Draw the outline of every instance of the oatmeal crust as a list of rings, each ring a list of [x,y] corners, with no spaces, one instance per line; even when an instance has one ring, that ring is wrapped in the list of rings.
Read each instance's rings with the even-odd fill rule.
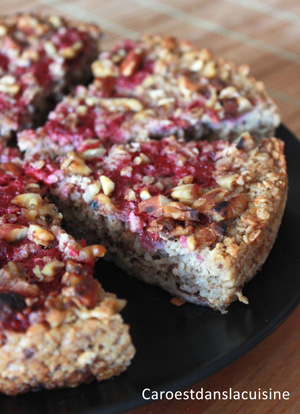
[[[93,309],[76,309],[63,317],[58,310],[49,311],[47,318],[52,321],[48,324],[38,323],[32,325],[23,333],[10,331],[6,333],[6,342],[0,348],[0,391],[6,394],[14,395],[32,390],[45,388],[50,389],[61,387],[74,387],[82,383],[87,383],[94,379],[99,381],[119,374],[126,370],[135,352],[128,331],[128,326],[124,324],[118,312],[123,305],[115,297],[102,292],[102,297]]]

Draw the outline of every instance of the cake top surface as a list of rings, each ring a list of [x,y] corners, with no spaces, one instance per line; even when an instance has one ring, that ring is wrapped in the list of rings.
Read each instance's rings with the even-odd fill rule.
[[[97,302],[100,289],[99,283],[93,279],[93,268],[96,257],[102,257],[106,249],[101,245],[87,246],[84,241],[78,242],[70,236],[60,227],[62,218],[56,207],[48,202],[39,184],[32,177],[28,177],[23,168],[15,150],[5,150],[1,156],[0,173],[0,241],[1,259],[0,301],[1,305],[0,318],[0,329],[11,329],[17,331],[24,331],[33,323],[46,322],[47,310],[53,307],[61,311],[82,306],[93,308]]]
[[[278,193],[278,189],[285,181],[284,160],[282,143],[275,139],[262,141],[257,148],[250,134],[244,133],[234,144],[223,141],[208,142],[204,141],[192,141],[187,143],[170,137],[155,141],[115,145],[109,148],[84,148],[82,152],[72,152],[55,160],[33,158],[26,166],[26,172],[50,186],[54,192],[57,187],[60,199],[82,199],[94,212],[108,216],[114,216],[126,223],[131,232],[138,233],[142,246],[151,251],[156,251],[168,240],[179,240],[187,252],[200,251],[205,247],[213,246],[225,237],[236,236],[236,218],[244,229],[241,218],[245,213],[244,222],[253,217],[251,224],[253,232],[259,231],[261,224],[257,211],[259,207],[266,208],[266,214],[262,221],[269,217],[267,210],[272,207],[266,197],[258,198],[267,191],[264,185],[274,186],[274,197]],[[272,150],[277,152],[278,159],[274,158]],[[268,184],[269,175],[273,183]],[[257,196],[256,205],[252,205]]]
[[[190,43],[163,36],[144,36],[141,41],[136,42],[125,40],[111,50],[102,52],[92,66],[95,79],[88,87],[78,86],[75,93],[67,97],[51,112],[45,125],[36,131],[25,131],[19,138],[21,143],[26,142],[25,147],[33,151],[40,147],[42,140],[49,151],[60,154],[73,149],[80,150],[87,140],[95,140],[102,144],[123,143],[173,135],[197,139],[205,135],[213,126],[224,122],[230,125],[236,122],[242,123],[245,116],[259,106],[268,103],[276,113],[274,104],[265,91],[263,84],[250,77],[248,68],[244,66],[237,67],[223,59],[215,59],[207,49],[200,49]]]
[[[13,129],[17,130],[19,125],[26,126],[26,116],[29,109],[28,107],[39,93],[48,93],[60,83],[68,70],[74,70],[81,65],[85,58],[89,54],[92,42],[98,39],[100,35],[100,29],[93,25],[73,22],[57,16],[42,16],[34,14],[21,14],[17,15],[0,17],[0,111],[6,114],[7,121]]]

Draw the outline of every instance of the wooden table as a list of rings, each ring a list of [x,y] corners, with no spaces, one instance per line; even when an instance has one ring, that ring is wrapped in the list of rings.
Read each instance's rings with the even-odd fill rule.
[[[105,42],[108,47],[121,37],[135,38],[142,32],[171,34],[194,41],[199,45],[212,49],[215,54],[236,62],[250,64],[253,75],[263,81],[280,108],[283,122],[300,137],[300,2],[293,0],[77,0],[73,1],[49,0],[1,0],[1,13],[9,13],[24,10],[61,13],[74,17],[99,23],[107,34]],[[205,413],[206,414],[225,413],[295,414],[300,412],[300,307],[298,307],[282,326],[254,349],[227,367],[203,381],[194,385],[192,390],[225,390],[230,388],[240,391],[245,390],[270,389],[288,391],[291,395],[289,400],[273,401],[199,401],[195,400],[183,401],[161,401],[130,411],[135,414]]]

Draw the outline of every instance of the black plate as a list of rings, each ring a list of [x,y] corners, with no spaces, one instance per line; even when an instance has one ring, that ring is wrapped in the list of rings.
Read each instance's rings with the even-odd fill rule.
[[[103,286],[109,291],[116,292],[119,297],[128,299],[128,303],[123,313],[124,318],[131,326],[131,332],[137,353],[128,371],[116,378],[100,383],[95,382],[72,389],[38,392],[15,397],[0,396],[1,414],[40,414],[119,413],[144,403],[140,393],[145,387],[154,390],[180,390],[206,377],[220,369],[249,350],[273,331],[300,302],[300,264],[299,245],[300,223],[300,193],[299,189],[300,169],[300,145],[296,138],[282,125],[277,132],[277,136],[283,138],[286,144],[285,151],[287,157],[289,181],[289,194],[287,206],[278,237],[273,249],[261,272],[247,285],[244,291],[250,302],[249,306],[235,302],[225,316],[208,308],[187,304],[177,308],[170,304],[170,296],[158,288],[147,285],[127,275],[112,265],[101,262],[97,268]]]

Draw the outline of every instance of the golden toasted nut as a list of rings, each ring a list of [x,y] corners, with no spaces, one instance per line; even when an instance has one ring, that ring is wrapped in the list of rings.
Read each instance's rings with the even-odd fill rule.
[[[181,203],[185,204],[190,205],[197,199],[200,197],[203,192],[201,188],[198,185],[194,184],[184,184],[174,188],[171,193],[172,198],[178,199]]]
[[[94,196],[100,192],[100,183],[96,183],[90,184],[86,189],[83,195],[83,200],[88,203],[89,202],[91,201]]]
[[[27,208],[30,206],[39,206],[43,204],[43,200],[41,196],[39,194],[33,193],[25,193],[16,196],[12,199],[11,203],[19,207],[23,207]]]
[[[9,224],[4,224],[0,225],[0,239],[3,239],[8,242],[11,243],[19,241],[25,238],[27,234],[28,230],[28,227],[16,224],[12,224],[8,223]]]
[[[222,188],[216,188],[204,194],[192,204],[192,207],[198,211],[200,213],[208,214],[212,214],[213,212],[213,208],[223,201],[225,198],[225,196],[229,194],[227,190]]]
[[[104,78],[108,77],[109,76],[113,77],[117,76],[117,69],[115,65],[108,59],[102,59],[100,62],[100,60],[93,62],[92,66],[92,70],[95,77]]]
[[[55,276],[59,270],[65,267],[65,263],[60,261],[56,259],[53,259],[53,260],[46,264],[41,271],[42,274],[46,276],[51,277]]]
[[[108,214],[113,212],[115,209],[115,207],[110,198],[106,195],[102,193],[100,193],[93,197],[93,198],[90,205],[92,209],[102,211]]]
[[[28,234],[28,238],[33,241],[37,244],[43,245],[44,247],[48,247],[50,244],[55,238],[55,236],[49,231],[45,229],[38,225],[33,225],[32,223],[29,227]]]
[[[96,147],[98,148],[93,148],[85,150],[85,151],[80,154],[81,158],[82,158],[85,160],[89,160],[95,158],[100,157],[105,154],[106,151],[104,147]]]
[[[206,227],[198,229],[195,233],[195,237],[197,245],[197,247],[202,247],[200,248],[208,247],[215,243],[218,237],[218,235],[212,227]]]
[[[143,59],[144,55],[144,51],[141,49],[134,49],[136,50],[131,50],[127,55],[121,64],[120,69],[121,74],[126,77],[130,76],[136,72]]]
[[[176,202],[171,202],[163,206],[163,215],[167,218],[172,218],[176,220],[188,221],[189,220],[195,221],[199,220],[198,217],[198,212],[195,210],[180,203]]]
[[[151,198],[151,194],[149,193],[148,189],[145,189],[140,192],[140,196],[141,200],[146,200],[150,198]]]
[[[195,237],[192,235],[190,236],[186,239],[187,243],[187,247],[190,252],[194,251],[197,247],[197,243]]]
[[[100,180],[104,194],[107,196],[113,192],[115,188],[115,184],[114,183],[111,179],[104,175],[101,175],[100,178]]]
[[[143,110],[143,106],[141,102],[139,100],[132,98],[105,98],[87,97],[86,100],[87,105],[92,106],[96,104],[99,104],[110,111],[128,111],[138,112]]]
[[[71,46],[66,47],[59,50],[58,53],[58,54],[66,59],[72,59],[77,56],[77,55],[82,48],[83,47],[83,43],[78,41],[79,42],[76,42]]]
[[[154,217],[158,217],[163,214],[163,206],[171,201],[171,200],[166,197],[162,195],[158,195],[147,199],[143,201],[138,204],[138,208],[140,212],[144,212]]]
[[[94,279],[88,278],[75,285],[75,295],[84,306],[88,308],[92,308],[95,306],[97,299],[99,293],[101,288],[99,282]]]
[[[104,246],[100,245],[92,245],[82,248],[82,250],[80,252],[80,258],[83,258],[81,259],[91,261],[95,258],[100,258],[104,256],[106,252],[106,250]]]
[[[229,175],[224,175],[216,178],[216,182],[223,188],[230,191],[233,190],[236,185],[237,180],[239,177],[239,175],[237,174],[227,174]]]
[[[237,217],[241,215],[241,213],[245,211],[248,205],[247,197],[243,194],[239,194],[232,197],[228,200],[227,212],[226,217],[228,219],[232,219]]]
[[[0,166],[0,170],[4,173],[12,175],[15,177],[18,177],[22,175],[22,168],[13,163],[7,162],[9,163],[2,163]]]
[[[67,156],[61,164],[61,168],[69,172],[86,176],[90,175],[91,171],[91,170],[79,156],[73,151],[67,155]]]

